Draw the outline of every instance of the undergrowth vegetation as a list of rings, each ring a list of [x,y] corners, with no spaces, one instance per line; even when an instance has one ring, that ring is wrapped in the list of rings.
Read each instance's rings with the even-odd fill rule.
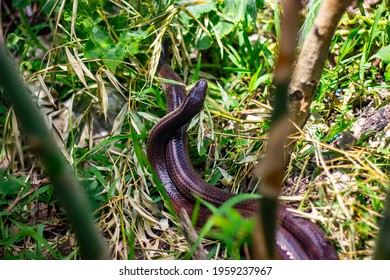
[[[146,157],[146,143],[149,131],[166,112],[165,97],[156,74],[162,39],[168,36],[174,43],[172,64],[189,88],[201,77],[209,82],[208,96],[203,111],[189,124],[189,150],[195,169],[210,183],[235,193],[256,193],[257,182],[252,178],[252,172],[262,154],[269,126],[271,84],[281,17],[278,1],[265,0],[151,1],[14,1],[2,3],[2,27],[7,46],[44,117],[92,204],[97,225],[108,245],[113,259],[190,259],[190,249],[174,218],[164,205],[163,198],[156,187],[159,183]],[[334,38],[328,59],[311,108],[312,113],[301,133],[286,174],[281,200],[322,227],[336,248],[341,259],[366,259],[371,257],[381,220],[389,178],[389,127],[390,113],[386,113],[389,99],[390,64],[390,11],[384,2],[368,8],[358,1],[344,15]],[[45,176],[20,132],[16,116],[0,94],[1,167],[0,186],[0,259],[79,259],[79,254],[74,236]],[[201,233],[208,259],[245,259],[244,246],[253,225],[252,221],[244,220],[229,205],[219,209]],[[301,42],[311,26],[319,1],[311,1],[302,16]],[[378,130],[365,129],[364,121],[381,109],[385,111],[380,119],[385,122]],[[212,224],[220,226],[221,230],[213,234],[209,232]]]

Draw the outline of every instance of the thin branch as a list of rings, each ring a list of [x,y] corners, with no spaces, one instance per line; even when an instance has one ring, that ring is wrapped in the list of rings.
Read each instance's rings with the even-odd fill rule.
[[[310,105],[316,92],[316,89],[328,55],[332,40],[340,19],[346,8],[353,0],[324,0],[320,8],[312,28],[307,37],[304,43],[294,70],[289,89],[290,100],[289,105],[291,120],[296,126],[290,126],[289,135],[293,135],[298,131],[296,127],[303,128],[309,114]],[[288,164],[292,152],[295,146],[295,141],[291,141],[288,145],[287,150],[285,164]]]

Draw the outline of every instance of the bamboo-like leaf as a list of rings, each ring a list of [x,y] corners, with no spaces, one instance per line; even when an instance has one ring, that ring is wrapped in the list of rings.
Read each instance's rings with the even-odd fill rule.
[[[132,197],[128,197],[128,200],[131,206],[135,209],[137,213],[146,219],[153,223],[157,224],[159,223],[151,214],[146,211],[145,210],[141,204],[137,201],[135,201]]]
[[[220,84],[220,83],[217,82],[219,81],[216,82],[221,94],[222,98],[223,101],[226,109],[229,110],[230,105],[229,98],[227,93],[224,89]]]
[[[75,58],[83,71],[91,80],[95,81],[95,78],[91,71],[90,71],[84,63],[79,57],[80,56],[76,55]]]
[[[65,47],[65,49],[66,55],[70,64],[70,66],[73,70],[77,76],[86,88],[89,88],[85,79],[83,70],[81,66],[73,55],[67,47]]]
[[[123,94],[122,88],[124,88],[121,84],[116,78],[111,71],[105,70],[107,69],[102,69],[102,70],[106,75],[110,81],[117,91]]]
[[[378,52],[372,56],[369,60],[373,59],[374,58],[379,58],[386,63],[390,63],[390,45],[388,45],[378,50]]]
[[[20,132],[18,122],[14,111],[12,111],[12,133],[14,142],[12,143],[15,145],[16,151],[18,155],[23,169],[24,169],[24,156],[23,152],[22,147],[20,136]]]
[[[108,98],[106,88],[104,84],[104,82],[99,72],[96,74],[96,78],[98,89],[98,94],[100,106],[101,110],[104,115],[106,121],[107,121],[108,107]]]
[[[125,120],[125,118],[127,114],[128,108],[128,104],[125,104],[122,108],[118,114],[115,118],[111,131],[111,135],[114,136],[119,135],[121,132],[122,126]]]
[[[38,80],[41,86],[41,87],[45,94],[48,98],[50,102],[55,108],[57,107],[55,103],[54,99],[51,94],[44,81],[42,75],[38,75]]]

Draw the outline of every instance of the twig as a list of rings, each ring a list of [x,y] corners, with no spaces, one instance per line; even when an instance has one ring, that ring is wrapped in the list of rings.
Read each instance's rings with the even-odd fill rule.
[[[181,223],[183,231],[183,233],[187,241],[190,246],[196,246],[196,247],[193,254],[192,253],[192,258],[195,260],[206,260],[206,254],[201,244],[196,245],[199,238],[198,235],[192,225],[190,217],[189,217],[187,212],[183,209],[182,210],[179,214],[180,223]]]
[[[289,88],[290,101],[289,106],[291,120],[297,127],[302,128],[308,119],[310,105],[312,101],[328,55],[333,36],[338,25],[338,23],[347,6],[353,1],[351,0],[324,0],[320,8],[312,28],[305,41],[295,67]],[[285,160],[286,167],[292,152],[295,147],[294,142],[288,144]],[[294,134],[298,131],[294,126],[290,126],[289,136]]]

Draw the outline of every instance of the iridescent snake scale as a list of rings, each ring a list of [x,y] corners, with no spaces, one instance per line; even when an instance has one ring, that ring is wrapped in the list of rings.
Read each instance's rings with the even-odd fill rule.
[[[186,125],[202,108],[206,96],[207,84],[206,80],[199,80],[187,95],[184,86],[162,80],[162,87],[167,96],[167,109],[169,113],[156,124],[150,133],[147,145],[147,156],[160,181],[163,185],[177,214],[184,208],[191,217],[194,207],[195,195],[218,207],[236,194],[231,193],[208,184],[194,170],[188,152],[187,142]],[[326,238],[324,232],[317,226],[309,220],[295,216],[284,205],[280,205],[277,216],[278,222],[275,241],[279,252],[283,259],[338,259],[337,252]],[[162,78],[182,83],[181,78],[169,67],[169,47],[164,42],[157,74]],[[244,218],[255,217],[258,207],[258,201],[254,199],[239,202],[235,207]],[[212,213],[202,205],[199,210],[196,228],[203,226]]]

